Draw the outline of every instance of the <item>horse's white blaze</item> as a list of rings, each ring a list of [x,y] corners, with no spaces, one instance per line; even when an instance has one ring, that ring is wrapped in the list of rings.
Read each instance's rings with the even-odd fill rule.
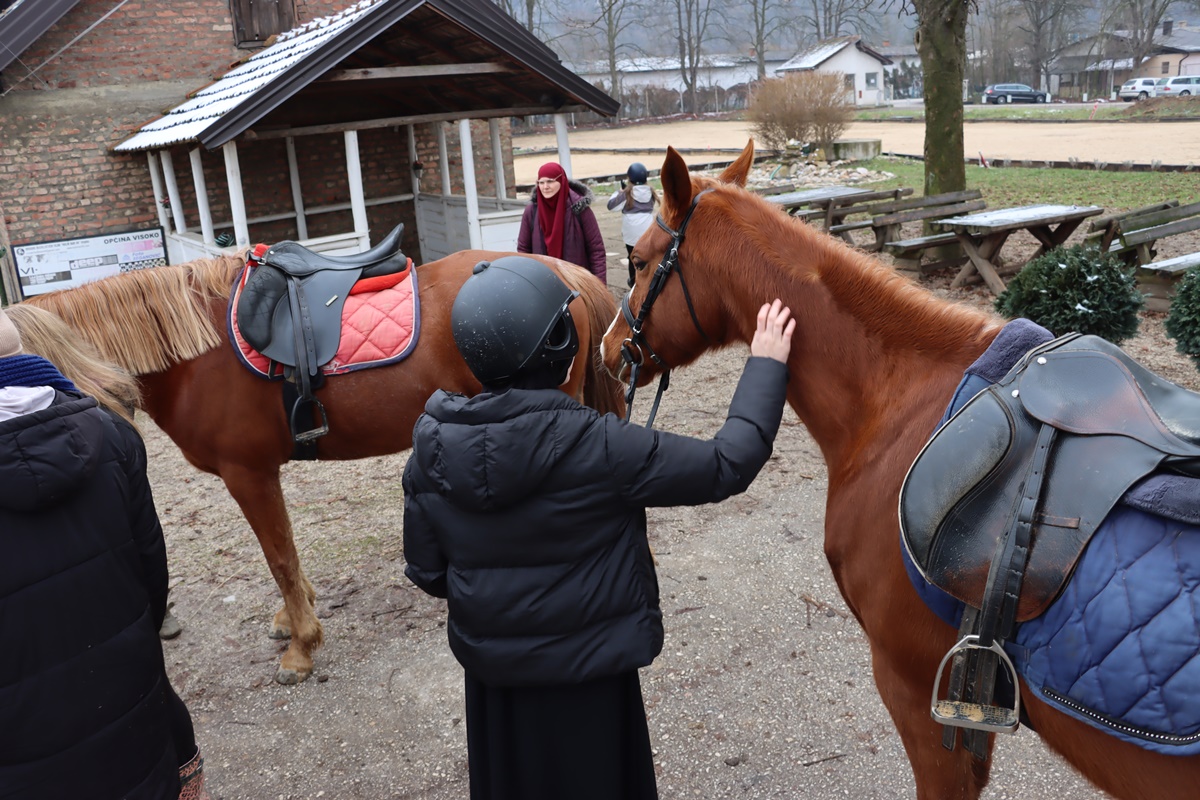
[[[612,322],[606,331],[604,336],[601,341],[600,350],[601,359],[606,362],[607,359],[605,351],[605,342],[609,334],[613,331],[614,327],[621,318],[621,314],[618,312],[614,317]]]

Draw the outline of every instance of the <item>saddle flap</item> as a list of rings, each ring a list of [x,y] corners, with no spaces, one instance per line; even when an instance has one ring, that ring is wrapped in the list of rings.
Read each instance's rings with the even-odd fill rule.
[[[239,329],[244,340],[259,353],[269,345],[273,336],[273,320],[279,301],[287,296],[286,277],[277,270],[269,268],[255,268],[247,279],[239,295],[236,308],[236,315]]]
[[[1017,383],[1021,403],[1025,411],[1038,420],[1059,430],[1082,435],[1115,435],[1131,437],[1166,454],[1186,456],[1200,454],[1197,447],[1180,439],[1165,426],[1132,374],[1122,363],[1109,354],[1093,350],[1062,350],[1048,353],[1034,360],[1021,375]]]
[[[979,393],[934,434],[911,466],[900,491],[900,523],[904,541],[915,564],[929,582],[939,586],[963,559],[952,551],[964,546],[964,542],[950,542],[939,535],[939,531],[965,499],[984,490],[1013,448],[1014,427],[1008,409],[995,396],[992,388]],[[998,532],[989,538],[984,547],[992,548],[1000,536]],[[985,557],[983,567],[986,575],[987,561]]]

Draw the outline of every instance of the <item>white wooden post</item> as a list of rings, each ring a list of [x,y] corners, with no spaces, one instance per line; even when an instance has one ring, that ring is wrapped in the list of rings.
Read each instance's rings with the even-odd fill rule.
[[[440,169],[442,186],[442,195],[446,197],[450,196],[450,175],[445,131],[445,127],[444,123],[439,122],[434,124],[436,125]]]
[[[207,190],[204,176],[200,148],[194,148],[189,152],[193,181],[201,227],[203,241],[207,244],[214,245],[215,239],[211,214],[207,196]]]
[[[467,215],[467,220],[470,249],[482,249],[482,237],[479,216],[479,205],[474,164],[473,146],[470,128],[470,119],[459,120],[459,135]]]
[[[357,133],[356,129],[344,132],[346,155],[346,165],[354,230],[358,238],[360,249],[364,251],[369,249],[370,243],[369,226],[366,208]]]
[[[168,150],[163,150],[161,156],[169,203],[177,234],[187,232],[187,228],[184,216],[171,155]]]
[[[230,204],[234,227],[236,246],[241,247],[249,247],[250,241],[241,178],[236,141],[231,140],[222,146],[225,163],[230,199]]]
[[[162,174],[160,167],[158,154],[153,151],[147,151],[147,154],[155,205],[159,222],[165,234],[170,230],[170,219],[164,202],[164,194]]]
[[[292,195],[296,216],[297,235],[300,240],[304,240],[308,238],[306,214],[298,170],[298,163],[295,148],[294,137],[288,136],[285,141],[286,146]]]
[[[505,163],[501,149],[501,139],[498,119],[489,119],[489,130],[491,141],[492,154],[494,171],[495,195],[498,200],[506,199]]]
[[[573,177],[568,139],[566,115],[562,114],[555,114],[554,120],[557,142],[559,164],[563,167],[565,173],[569,180]]]
[[[406,126],[408,135],[408,147],[412,193],[414,197],[414,205],[420,192],[420,177],[413,166],[418,162],[418,156],[416,142],[415,126],[411,123]]]

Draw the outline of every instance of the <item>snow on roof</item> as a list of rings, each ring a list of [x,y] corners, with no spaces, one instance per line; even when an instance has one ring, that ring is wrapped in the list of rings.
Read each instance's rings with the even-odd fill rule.
[[[114,150],[124,152],[152,149],[197,140],[202,132],[228,112],[240,105],[291,67],[382,3],[384,0],[362,0],[341,12],[311,21],[294,29],[278,34],[274,44],[254,54],[210,85],[193,93],[186,102],[166,112],[164,116],[141,127],[134,135],[117,145]]]
[[[807,50],[798,54],[777,68],[777,72],[807,70],[815,69],[841,51],[858,38],[854,36],[828,40],[818,43]]]

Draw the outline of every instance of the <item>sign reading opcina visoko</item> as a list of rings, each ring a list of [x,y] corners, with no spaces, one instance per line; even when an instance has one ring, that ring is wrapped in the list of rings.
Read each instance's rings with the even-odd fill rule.
[[[29,296],[77,286],[87,282],[132,270],[168,264],[162,228],[90,237],[14,245],[12,250],[23,296]]]

